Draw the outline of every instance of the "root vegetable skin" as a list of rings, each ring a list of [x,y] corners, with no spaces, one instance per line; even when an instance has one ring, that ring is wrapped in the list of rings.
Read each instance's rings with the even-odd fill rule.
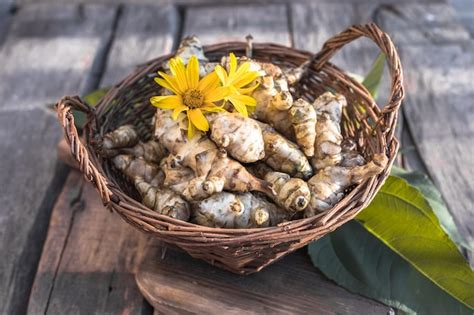
[[[279,172],[269,172],[265,175],[264,179],[271,184],[277,195],[273,199],[279,206],[290,212],[302,211],[308,206],[311,195],[309,188],[306,182],[298,178],[292,178],[287,174]]]
[[[148,162],[157,163],[164,157],[167,155],[167,150],[161,143],[151,140],[147,142],[139,142],[132,147],[126,147],[114,149],[110,149],[106,150],[103,146],[100,154],[106,157],[113,157],[120,154],[131,155],[137,158],[142,158]]]
[[[330,92],[326,92],[317,98],[313,104],[317,114],[316,130],[315,149],[315,155],[311,160],[313,168],[318,169],[322,169],[329,166],[334,166],[341,162],[341,143],[343,139],[340,127],[342,109],[347,103],[345,97],[339,94],[334,94]]]
[[[289,174],[291,176],[306,179],[312,176],[312,169],[306,157],[300,149],[296,145],[279,134],[267,124],[260,123],[265,145],[265,162],[272,168],[277,171]]]
[[[177,122],[172,120],[169,112],[158,110],[157,113],[155,135],[173,155],[177,162],[192,169],[204,186],[205,190],[211,192],[218,192],[224,189],[238,192],[259,191],[269,194],[273,192],[269,187],[268,183],[253,176],[239,163],[229,158],[224,151],[220,151],[214,143],[204,135],[197,135],[189,140],[181,131]]]
[[[211,124],[211,139],[218,145],[226,149],[232,157],[244,163],[249,163],[257,161],[263,158],[265,154],[264,149],[264,145],[261,128],[256,121],[250,118],[247,118],[237,113],[229,113],[223,112],[214,114],[208,116]]]
[[[198,224],[211,227],[228,228],[253,228],[273,226],[282,222],[288,218],[286,213],[281,209],[259,197],[250,193],[240,194],[234,194],[225,192],[214,195],[202,201],[193,203],[194,214],[192,220]]]
[[[294,102],[289,112],[291,121],[295,132],[295,136],[297,144],[301,147],[306,156],[311,157],[314,155],[315,148],[316,130],[316,112],[313,106],[304,100],[300,98]]]
[[[133,181],[137,178],[142,178],[146,182],[153,186],[158,187],[162,185],[164,180],[164,174],[157,165],[148,162],[143,159],[134,157],[130,155],[116,155],[112,160],[115,166],[131,180]]]
[[[133,125],[123,125],[115,130],[106,134],[103,139],[101,146],[101,150],[107,151],[115,149],[127,147],[131,147],[137,144],[139,140],[138,135]]]
[[[151,185],[142,178],[139,177],[135,179],[135,186],[142,198],[143,204],[159,213],[179,220],[188,221],[190,217],[190,209],[188,203],[179,196],[178,194],[171,190],[166,188],[158,188]]]
[[[311,178],[308,183],[311,193],[311,199],[310,204],[305,211],[305,216],[309,217],[329,209],[342,199],[344,190],[351,185],[360,183],[366,179],[379,174],[383,171],[388,162],[387,157],[383,154],[375,154],[372,161],[364,165],[351,168],[352,167],[331,166],[319,171],[316,175]]]
[[[247,169],[237,162],[229,158],[225,150],[220,150],[215,156],[213,151],[210,150],[196,156],[197,163],[204,165],[212,165],[206,177],[207,177],[206,185],[209,190],[216,192],[223,188],[224,189],[237,192],[260,191],[269,195],[275,194],[267,182],[257,178],[247,171]]]

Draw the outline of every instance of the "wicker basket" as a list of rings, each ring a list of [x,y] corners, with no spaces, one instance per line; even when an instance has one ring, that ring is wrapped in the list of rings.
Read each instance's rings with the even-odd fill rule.
[[[163,62],[173,56],[167,55],[150,61],[110,90],[93,110],[77,97],[64,97],[57,105],[58,118],[64,129],[65,137],[70,145],[72,154],[79,163],[84,176],[96,186],[106,208],[119,214],[125,220],[139,229],[152,234],[167,243],[175,245],[197,258],[239,274],[250,274],[258,271],[285,255],[334,230],[352,218],[370,202],[388,175],[399,146],[398,142],[394,135],[399,108],[404,95],[402,71],[398,55],[390,38],[374,24],[352,27],[328,40],[320,52],[315,55],[296,49],[274,44],[253,44],[253,59],[292,66],[298,66],[306,62],[307,66],[305,74],[297,87],[297,95],[311,101],[329,88],[345,95],[348,101],[347,115],[343,116],[342,131],[344,135],[354,137],[365,156],[369,157],[376,153],[385,153],[390,159],[384,172],[356,186],[332,209],[313,217],[286,222],[276,227],[253,229],[229,229],[211,228],[177,220],[156,213],[139,202],[138,194],[130,183],[106,160],[97,155],[94,149],[94,141],[120,125],[131,123],[137,127],[144,141],[151,136],[150,122],[155,110],[148,101],[157,91],[153,78]],[[341,47],[362,36],[372,39],[386,55],[392,82],[389,103],[380,110],[364,87],[328,61]],[[245,54],[246,42],[228,42],[205,47],[206,56],[212,61],[219,60],[222,55],[234,52],[238,55]],[[89,118],[84,130],[84,146],[74,125],[72,109],[85,112]]]

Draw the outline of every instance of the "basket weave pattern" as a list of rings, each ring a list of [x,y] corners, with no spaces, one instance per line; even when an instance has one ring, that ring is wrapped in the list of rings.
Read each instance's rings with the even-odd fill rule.
[[[70,145],[72,154],[79,163],[81,172],[94,184],[106,208],[121,215],[123,219],[136,227],[184,250],[192,256],[239,274],[249,274],[258,271],[285,255],[334,230],[352,218],[370,202],[388,175],[399,146],[394,134],[399,108],[404,95],[402,69],[397,52],[390,38],[373,23],[351,27],[327,41],[320,52],[314,55],[307,52],[275,44],[253,44],[253,58],[260,61],[296,67],[306,62],[306,71],[296,90],[297,96],[311,101],[328,89],[332,89],[344,95],[348,100],[347,113],[343,118],[342,129],[343,136],[354,138],[364,156],[369,158],[375,153],[385,153],[390,160],[383,173],[356,186],[336,205],[331,210],[309,218],[286,222],[276,227],[253,229],[225,229],[204,227],[158,214],[142,204],[132,184],[106,160],[96,154],[93,144],[105,134],[124,124],[134,124],[143,140],[150,139],[152,132],[150,123],[155,110],[149,103],[150,97],[156,95],[156,85],[152,79],[163,63],[173,55],[166,55],[150,61],[110,90],[94,110],[77,97],[65,97],[57,103],[58,119],[63,127],[66,139]],[[382,110],[378,108],[368,91],[360,84],[328,61],[341,47],[362,36],[372,39],[386,56],[392,81],[389,101]],[[245,54],[246,44],[241,42],[229,42],[204,47],[206,55],[212,62],[231,52],[241,55]],[[72,109],[85,112],[88,116],[88,121],[84,129],[84,139],[80,138],[74,124]]]

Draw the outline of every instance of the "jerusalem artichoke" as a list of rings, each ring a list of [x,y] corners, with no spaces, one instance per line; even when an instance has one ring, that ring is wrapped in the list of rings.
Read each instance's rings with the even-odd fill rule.
[[[135,180],[135,186],[137,190],[141,195],[143,204],[159,213],[179,220],[188,221],[190,217],[190,211],[188,203],[179,196],[178,194],[171,190],[166,188],[158,188],[151,185],[141,177],[137,177]]]
[[[265,154],[262,133],[260,127],[256,121],[250,118],[245,117],[237,113],[232,113],[222,112],[208,115],[211,126],[211,138],[218,146],[225,148],[232,157],[244,163],[248,163],[257,161],[263,158]]]
[[[282,222],[288,218],[288,214],[265,200],[250,193],[240,194],[234,194],[226,192],[221,192],[201,201],[193,203],[194,214],[192,220],[198,224],[211,227],[228,228],[252,228],[273,226]]]
[[[275,87],[275,82],[272,76],[267,75],[256,80],[261,84],[252,92],[252,97],[256,100],[257,104],[254,111],[251,113],[251,117],[270,124],[277,130],[288,138],[290,139],[294,139],[294,130],[289,118],[288,108],[290,108],[293,103],[293,99],[289,91],[282,90]],[[278,108],[287,108],[282,110]]]
[[[143,159],[134,157],[130,155],[116,155],[112,160],[115,166],[131,180],[133,181],[138,177],[143,178],[143,180],[153,186],[159,187],[163,183],[164,179],[164,173],[160,170],[158,166],[152,163],[148,162]]]
[[[301,147],[306,156],[313,157],[315,148],[314,148],[316,136],[316,112],[313,106],[304,100],[300,98],[294,102],[289,112],[290,114],[290,119],[293,126],[295,132],[295,136],[297,144]]]
[[[334,206],[344,195],[344,190],[351,185],[360,183],[367,178],[380,174],[384,169],[388,162],[387,157],[383,154],[375,154],[372,161],[362,166],[350,167],[333,166],[327,167],[321,170],[307,182],[311,192],[311,200],[309,205],[305,211],[305,216],[309,217],[314,215],[318,212],[322,212],[327,210]]]
[[[276,132],[273,128],[268,125],[263,123],[259,123],[262,131],[265,147],[265,157],[264,159],[267,164],[275,170],[286,173],[293,177],[297,177],[306,179],[312,176],[312,169],[305,155],[298,149],[297,145],[288,140]]]
[[[345,167],[351,167],[360,166],[365,164],[365,160],[359,153],[356,149],[356,143],[350,139],[344,139],[341,144],[342,155],[342,159],[339,165]]]
[[[120,154],[131,155],[137,158],[142,158],[147,161],[153,163],[158,163],[161,159],[167,155],[167,151],[165,147],[160,143],[154,140],[150,140],[146,142],[140,141],[132,147],[127,147],[112,149],[105,149],[103,145],[100,151],[101,155],[105,157],[113,157]]]
[[[203,184],[206,191],[218,192],[224,189],[240,192],[255,191],[260,191],[268,194],[272,193],[268,183],[253,176],[239,163],[229,158],[225,151],[220,151],[212,141],[203,134],[197,135],[189,140],[181,131],[177,122],[172,120],[169,112],[157,110],[155,136],[159,139],[175,158],[176,162],[191,168],[195,173],[196,177],[205,177]]]
[[[329,166],[337,165],[342,160],[341,151],[341,143],[343,139],[340,127],[342,107],[347,105],[345,97],[339,94],[334,94],[330,92],[326,92],[317,98],[313,104],[317,114],[315,149],[315,155],[311,160],[313,168],[318,169],[322,169]]]
[[[107,151],[115,149],[127,147],[131,147],[137,144],[139,140],[138,134],[135,129],[133,125],[124,125],[106,134],[103,138],[100,150]]]
[[[311,194],[307,183],[301,179],[297,178],[292,178],[287,174],[279,172],[270,172],[263,178],[271,184],[277,195],[271,198],[281,207],[290,212],[303,211],[308,205]]]

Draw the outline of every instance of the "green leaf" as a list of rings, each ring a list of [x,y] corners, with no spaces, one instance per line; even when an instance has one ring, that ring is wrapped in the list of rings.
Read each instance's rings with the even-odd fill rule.
[[[421,192],[400,178],[391,176],[386,181],[370,205],[355,218],[370,232],[441,288],[469,307],[474,308],[474,273],[453,242],[443,230],[429,204],[424,198]]]
[[[443,229],[460,249],[466,251],[472,251],[466,240],[460,234],[453,219],[442,198],[441,194],[430,180],[427,175],[417,171],[408,171],[402,168],[396,166],[392,166],[391,175],[405,179],[409,184],[419,189],[437,217]]]
[[[366,230],[357,221],[352,221],[345,224],[340,228],[308,246],[308,250],[313,264],[317,267],[329,278],[352,292],[372,298],[408,313],[431,314],[472,314],[469,309],[433,283],[405,260],[390,249]]]
[[[377,58],[371,68],[369,72],[365,77],[362,83],[376,100],[377,96],[378,98],[378,93],[383,73],[384,69],[385,60],[385,56],[382,52]]]
[[[103,88],[94,91],[84,96],[83,99],[89,106],[95,106],[100,100],[106,94],[108,90],[108,88]],[[85,113],[79,111],[73,110],[73,114],[76,127],[81,131],[83,127],[86,122],[87,117],[86,117]]]

